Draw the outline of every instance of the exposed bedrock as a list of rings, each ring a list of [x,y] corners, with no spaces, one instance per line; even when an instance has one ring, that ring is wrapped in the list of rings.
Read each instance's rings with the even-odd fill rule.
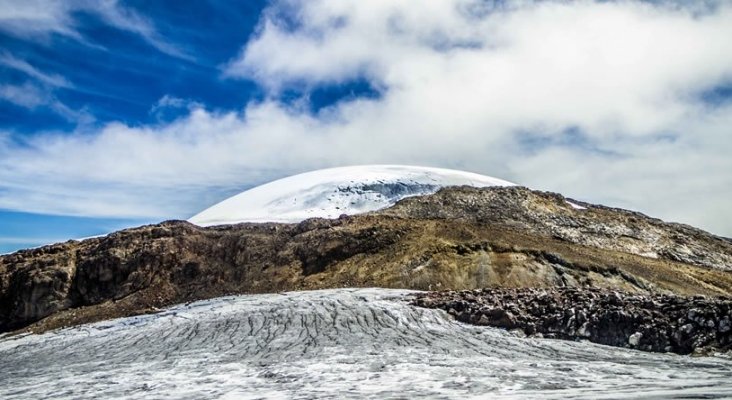
[[[683,354],[696,353],[704,354],[714,351],[730,351],[732,347],[732,298],[707,298],[703,296],[686,297],[671,295],[631,294],[605,289],[589,289],[561,288],[557,289],[488,289],[464,291],[433,292],[417,295],[412,304],[422,307],[442,309],[462,322],[521,331],[527,335],[561,339],[584,340],[607,345],[657,352],[671,352]]]

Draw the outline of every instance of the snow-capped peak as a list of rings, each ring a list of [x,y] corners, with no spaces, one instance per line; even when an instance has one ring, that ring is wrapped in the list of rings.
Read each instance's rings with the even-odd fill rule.
[[[433,193],[443,187],[464,185],[476,187],[501,186],[511,186],[515,184],[500,179],[463,171],[436,168],[392,165],[367,165],[323,169],[283,178],[248,190],[225,200],[195,215],[188,221],[201,226],[207,226],[245,222],[299,222],[311,217],[336,218],[343,214],[352,215],[386,208],[406,197]]]

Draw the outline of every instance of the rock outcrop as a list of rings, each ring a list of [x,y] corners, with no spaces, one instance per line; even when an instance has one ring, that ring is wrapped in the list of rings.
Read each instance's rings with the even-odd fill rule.
[[[707,298],[703,296],[687,297],[668,295],[631,294],[605,289],[560,288],[556,289],[486,289],[467,291],[426,293],[418,295],[411,303],[421,307],[443,309],[460,321],[471,324],[491,326],[520,331],[526,335],[561,339],[584,340],[607,345],[632,348],[656,352],[670,352],[685,354],[732,350],[732,298]]]
[[[562,196],[515,187],[473,188],[446,188],[433,195],[404,199],[392,208],[368,214],[330,220],[312,219],[296,224],[239,224],[204,228],[179,220],[116,232],[105,237],[62,243],[0,256],[0,332],[22,329],[38,331],[114,317],[150,312],[162,306],[230,294],[274,292],[288,290],[373,286],[424,290],[539,287],[610,288],[632,293],[674,293],[684,295],[726,296],[732,294],[732,245],[730,241],[684,225],[668,224],[636,213],[575,202],[574,207]]]
[[[565,198],[559,194],[534,191],[519,187],[507,187],[483,189],[462,187],[441,191],[432,196],[408,198],[391,208],[383,211],[383,214],[414,218],[460,219],[478,223],[498,224],[537,236],[549,236],[569,243],[611,250],[648,257],[704,266],[711,268],[732,271],[732,241],[683,224],[669,223],[633,211],[590,204]]]

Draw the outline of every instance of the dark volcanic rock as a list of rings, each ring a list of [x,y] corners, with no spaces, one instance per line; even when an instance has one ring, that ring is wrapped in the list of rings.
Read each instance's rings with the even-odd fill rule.
[[[528,335],[540,335],[546,338],[585,340],[602,344],[656,352],[671,352],[683,354],[717,351],[728,351],[732,349],[732,298],[709,298],[702,296],[686,297],[671,295],[651,295],[631,294],[610,290],[565,288],[561,289],[486,289],[466,291],[435,292],[417,295],[412,304],[423,307],[443,309],[460,321],[473,324],[521,330]]]

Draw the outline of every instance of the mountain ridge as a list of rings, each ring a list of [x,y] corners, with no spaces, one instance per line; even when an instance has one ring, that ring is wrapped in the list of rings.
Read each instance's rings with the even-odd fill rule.
[[[371,286],[425,290],[472,289],[487,287],[598,287],[640,293],[723,296],[732,293],[731,264],[732,242],[689,226],[665,223],[634,212],[582,203],[583,210],[573,207],[564,196],[517,187],[450,187],[431,195],[403,199],[393,207],[365,214],[331,219],[309,219],[296,224],[254,223],[200,227],[184,221],[171,221],[120,231],[104,237],[62,243],[0,256],[0,331],[23,329],[36,332],[109,318],[146,313],[168,305],[231,294],[275,292],[293,290]]]

